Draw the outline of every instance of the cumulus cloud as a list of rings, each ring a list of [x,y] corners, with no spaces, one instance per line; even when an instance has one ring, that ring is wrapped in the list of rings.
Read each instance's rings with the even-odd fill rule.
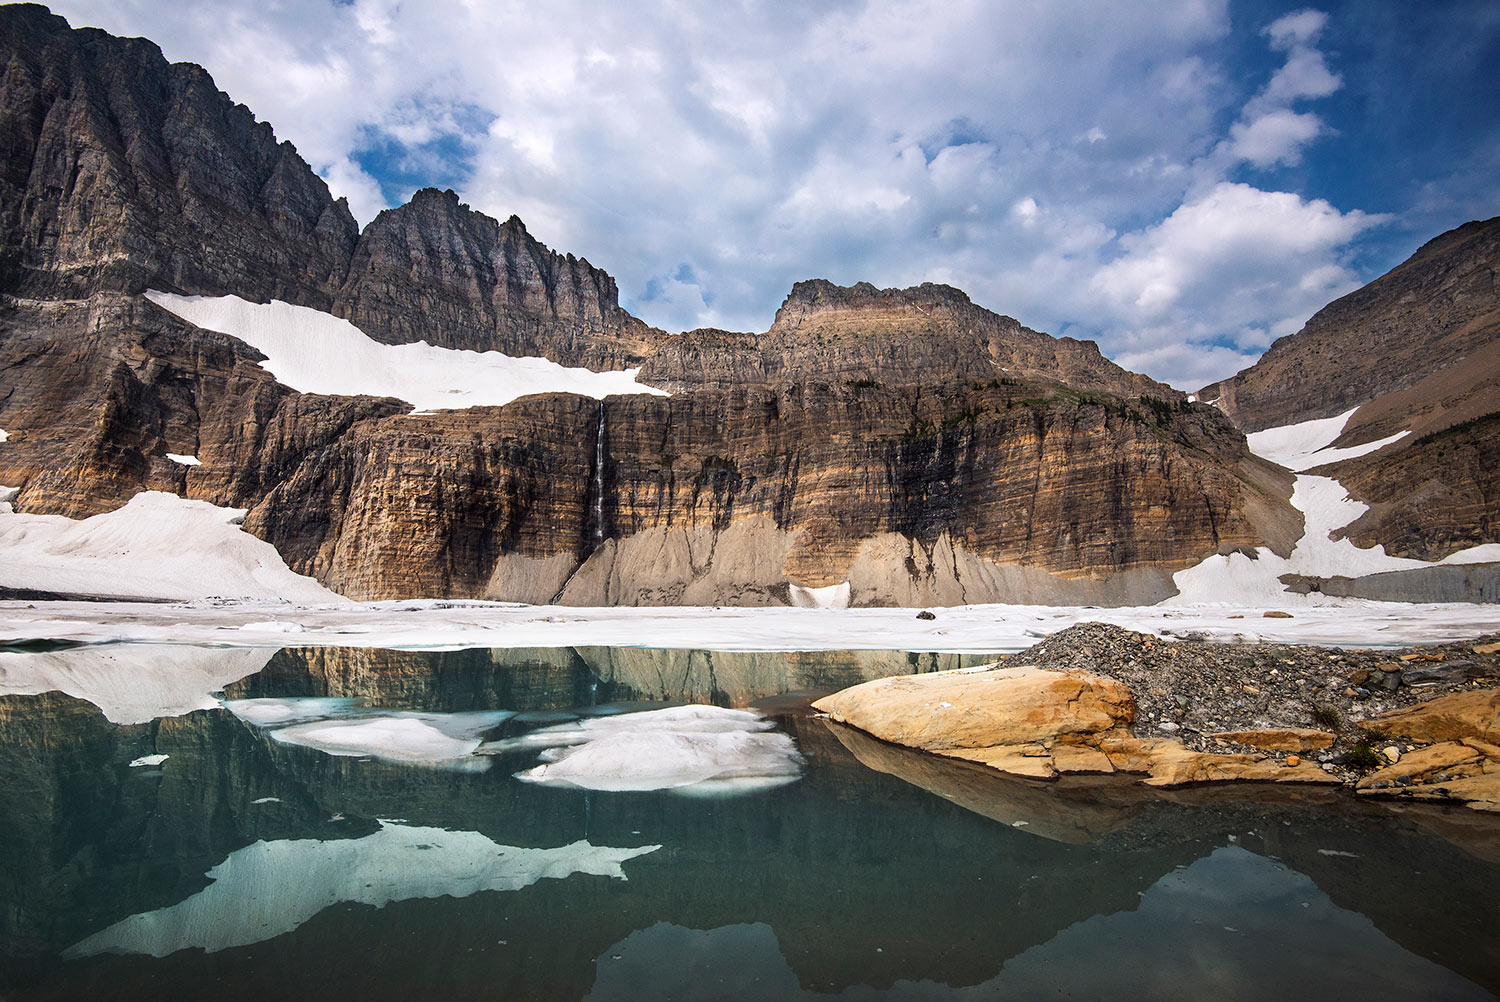
[[[697,5],[561,0],[544,8],[519,0],[283,5],[244,0],[204,0],[186,12],[146,0],[61,0],[54,6],[73,21],[156,38],[171,58],[203,62],[221,86],[288,137],[363,222],[422,183],[455,187],[469,203],[501,219],[514,212],[549,246],[585,257],[616,275],[626,307],[670,331],[705,326],[762,331],[793,281],[813,277],[891,285],[947,280],[986,305],[1040,329],[1099,339],[1105,351],[1182,385],[1253,356],[1256,344],[1354,280],[1342,252],[1374,218],[1287,194],[1228,184],[1236,167],[1292,165],[1328,127],[1299,103],[1332,94],[1341,84],[1317,46],[1327,16],[1305,9],[1249,29],[1237,43],[1285,53],[1281,66],[1250,94],[1222,62],[1232,25],[1226,0],[1177,0],[1111,7],[1075,0],[1046,4],[897,0],[887,3]]]
[[[1327,23],[1326,13],[1306,8],[1283,16],[1268,25],[1264,32],[1272,49],[1286,52],[1286,58],[1262,90],[1246,104],[1238,121],[1232,126],[1230,139],[1220,147],[1235,159],[1246,161],[1261,170],[1281,165],[1295,166],[1301,161],[1303,147],[1328,131],[1321,118],[1314,113],[1293,111],[1291,105],[1297,101],[1327,97],[1342,87],[1342,79],[1328,69],[1323,53],[1314,46]]]

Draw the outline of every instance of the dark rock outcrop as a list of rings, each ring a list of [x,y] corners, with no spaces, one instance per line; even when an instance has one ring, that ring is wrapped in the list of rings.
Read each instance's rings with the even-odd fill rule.
[[[96,29],[70,30],[65,20],[36,5],[16,5],[0,11],[0,231],[0,291],[36,298],[82,298],[101,290],[136,292],[152,287],[187,293],[235,293],[263,301],[273,297],[326,310],[346,273],[359,231],[343,200],[336,200],[289,143],[277,143],[271,128],[217,89],[206,71],[192,64],[168,64],[155,44],[146,40],[116,38]]]

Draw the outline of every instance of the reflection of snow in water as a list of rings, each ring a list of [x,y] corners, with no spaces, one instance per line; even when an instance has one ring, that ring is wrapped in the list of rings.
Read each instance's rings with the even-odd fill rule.
[[[479,751],[492,754],[541,749],[542,765],[517,774],[523,781],[607,791],[643,791],[668,789],[691,794],[739,793],[782,785],[800,778],[803,761],[788,735],[773,730],[773,723],[750,711],[707,706],[685,706],[594,718],[577,723],[542,728],[520,737],[486,744]]]
[[[156,718],[177,716],[219,705],[213,693],[229,683],[259,672],[271,657],[270,650],[247,648],[198,648],[165,644],[131,644],[87,647],[47,652],[0,652],[0,695],[20,695],[59,691],[96,705],[113,724],[143,723]]]
[[[474,757],[482,735],[513,715],[507,711],[447,713],[370,709],[350,698],[310,697],[306,698],[265,698],[225,701],[224,706],[241,719],[258,726],[278,728],[269,733],[278,742],[316,749],[332,755],[351,757],[371,757],[390,762],[473,772],[487,771],[491,760]]]
[[[343,901],[380,907],[389,902],[415,898],[464,897],[483,891],[515,891],[544,878],[564,878],[578,873],[626,879],[620,864],[659,849],[659,845],[622,848],[595,846],[584,840],[548,850],[500,845],[479,833],[383,823],[381,829],[363,838],[331,841],[293,840],[259,842],[236,851],[207,873],[212,884],[176,905],[130,916],[71,947],[63,955],[71,959],[103,953],[138,953],[159,957],[194,946],[211,952],[267,940],[293,930],[324,909]]]

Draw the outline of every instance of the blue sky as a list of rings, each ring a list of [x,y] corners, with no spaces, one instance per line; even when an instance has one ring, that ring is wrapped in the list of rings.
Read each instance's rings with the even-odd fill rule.
[[[227,0],[67,0],[52,5],[72,23],[155,39],[171,59],[196,62],[300,151],[364,222],[425,184],[454,188],[472,206],[500,218],[517,213],[540,240],[611,271],[630,310],[671,332],[704,326],[763,331],[794,280],[816,277],[897,287],[935,280],[962,287],[978,303],[1050,333],[1093,338],[1116,361],[1188,389],[1235,372],[1326,303],[1397,264],[1428,238],[1467,220],[1500,214],[1500,5],[1488,0],[1434,3],[1361,0],[1307,6],[1258,0],[1161,0],[1153,3],[1035,2],[595,2]]]

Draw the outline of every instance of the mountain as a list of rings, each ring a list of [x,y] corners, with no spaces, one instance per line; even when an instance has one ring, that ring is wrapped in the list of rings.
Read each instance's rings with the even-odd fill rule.
[[[1500,217],[1468,223],[1435,238],[1390,272],[1321,309],[1298,333],[1278,339],[1258,362],[1230,378],[1203,388],[1197,397],[1216,404],[1242,428],[1252,431],[1337,415],[1380,399],[1400,410],[1400,421],[1420,416],[1423,431],[1476,416],[1500,371],[1500,291],[1495,274],[1500,265]],[[1377,407],[1354,426],[1374,429]]]
[[[1427,242],[1409,259],[1376,280],[1319,311],[1300,332],[1278,340],[1254,366],[1198,392],[1249,432],[1350,413],[1331,445],[1338,448],[1389,442],[1371,452],[1327,462],[1310,472],[1332,475],[1370,509],[1339,533],[1364,548],[1382,544],[1389,554],[1428,561],[1440,560],[1466,548],[1500,541],[1500,364],[1500,217],[1464,224]]]
[[[584,260],[547,249],[514,216],[502,223],[463,205],[454,193],[425,190],[360,229],[292,147],[217,90],[201,67],[168,63],[152,43],[69,26],[39,6],[0,7],[0,141],[6,149],[0,231],[0,476],[18,513],[79,518],[118,509],[138,492],[154,489],[245,511],[243,528],[274,545],[288,566],[351,598],[480,597],[581,604],[949,604],[992,601],[1136,603],[1174,595],[1173,574],[1218,553],[1289,553],[1304,528],[1286,471],[1252,454],[1228,414],[1107,361],[1093,344],[1037,333],[943,285],[896,289],[798,282],[764,334],[701,330],[670,337],[621,310],[614,279]],[[639,384],[594,400],[560,369],[524,369],[534,393],[483,407],[414,409],[400,383],[347,381],[325,386],[295,364],[325,330],[351,339],[361,359],[400,345],[441,366],[470,365],[442,349],[491,351],[600,370],[640,366]]]

